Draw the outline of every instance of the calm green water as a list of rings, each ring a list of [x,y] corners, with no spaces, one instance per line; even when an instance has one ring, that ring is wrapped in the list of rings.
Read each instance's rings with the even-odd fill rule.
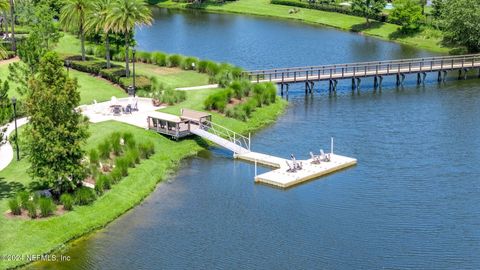
[[[381,93],[371,91],[371,82],[364,81],[361,93],[351,93],[348,83],[342,83],[337,96],[327,96],[324,84],[311,96],[305,97],[300,86],[294,87],[289,96],[290,105],[286,113],[276,123],[253,135],[253,150],[284,156],[294,153],[298,158],[305,158],[308,152],[328,147],[330,135],[336,138],[336,152],[358,158],[359,166],[286,190],[280,190],[253,183],[254,169],[252,165],[234,160],[226,150],[214,148],[184,162],[182,168],[174,178],[163,184],[143,203],[99,232],[74,243],[63,252],[73,258],[70,263],[32,265],[38,269],[366,269],[480,269],[480,139],[480,80],[456,81],[452,79],[445,84],[438,85],[431,74],[426,86],[415,86],[413,77],[407,77],[406,86],[396,89],[388,79]],[[344,62],[429,55],[414,49],[353,34],[288,22],[240,16],[159,11],[155,26],[138,31],[139,46],[144,49],[170,51],[233,62],[251,68]],[[267,169],[259,168],[259,174]]]

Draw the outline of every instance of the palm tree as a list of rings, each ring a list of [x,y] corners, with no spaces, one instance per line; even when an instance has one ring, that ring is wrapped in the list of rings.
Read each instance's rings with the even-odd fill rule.
[[[4,32],[8,32],[8,24],[6,12],[10,9],[10,4],[9,0],[0,0],[0,10],[3,14],[2,22],[1,23],[1,27],[0,29],[3,33],[3,28],[5,22],[6,25],[6,31]]]
[[[115,0],[97,0],[97,2],[93,5],[92,10],[90,16],[90,20],[87,22],[86,27],[87,31],[93,30],[97,33],[102,32],[104,36],[105,40],[106,57],[107,63],[107,68],[111,68],[110,57],[110,43],[109,36],[111,31],[110,28],[109,14],[111,13],[111,8]]]
[[[15,31],[15,11],[14,0],[9,0],[10,11],[11,19],[11,30],[12,48],[12,52],[13,50],[16,54],[16,48]]]
[[[126,75],[128,78],[130,74],[129,65],[129,55],[130,35],[133,33],[135,26],[144,25],[151,25],[152,19],[151,11],[147,6],[144,0],[117,0],[114,4],[112,8],[111,12],[107,18],[109,27],[108,28],[117,33],[125,35],[125,49]]]
[[[80,37],[81,41],[81,45],[82,61],[85,61],[85,32],[86,17],[90,10],[92,5],[93,1],[89,0],[65,0],[64,5],[61,10],[60,17],[60,21],[65,29],[74,30],[78,30]]]

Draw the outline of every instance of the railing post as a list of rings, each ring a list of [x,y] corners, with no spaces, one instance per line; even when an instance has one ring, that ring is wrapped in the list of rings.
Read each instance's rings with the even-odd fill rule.
[[[409,72],[411,72],[411,62],[409,62]]]
[[[250,152],[251,148],[251,133],[249,133],[248,142],[248,149]]]

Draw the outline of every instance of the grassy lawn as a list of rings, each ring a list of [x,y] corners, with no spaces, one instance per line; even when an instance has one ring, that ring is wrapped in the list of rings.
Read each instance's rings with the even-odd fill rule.
[[[70,76],[77,78],[79,84],[79,88],[81,99],[81,104],[91,104],[95,98],[98,102],[110,100],[111,96],[122,97],[126,97],[127,95],[124,90],[117,86],[115,86],[107,81],[100,78],[97,78],[85,73],[70,69]],[[7,80],[9,72],[8,68],[8,64],[2,64],[0,67],[0,78],[2,81]],[[20,97],[20,95],[15,90],[17,85],[13,82],[9,81],[10,88],[9,92],[9,96],[13,96]]]
[[[398,30],[399,26],[387,23],[372,23],[370,27],[366,27],[364,18],[337,13],[310,9],[300,8],[300,12],[293,14],[289,14],[289,10],[293,8],[288,6],[270,4],[270,0],[240,0],[236,1],[228,2],[224,4],[213,4],[204,6],[206,11],[236,13],[247,14],[297,20],[307,23],[329,26],[349,31],[354,31],[388,40],[392,40],[392,35]],[[404,36],[393,39],[399,42],[421,48],[443,53],[446,53],[450,50],[440,45],[441,38],[438,33],[432,34],[432,30],[428,30],[412,36]],[[181,3],[170,0],[159,2],[158,6],[169,8],[176,8],[180,9],[185,8],[186,3]]]
[[[149,77],[156,77],[158,81],[172,87],[185,87],[205,85],[209,84],[209,80],[208,75],[194,71],[188,71],[177,68],[173,68],[161,67],[154,65],[150,64],[138,63],[136,66],[137,73]]]
[[[144,75],[148,77],[156,77],[158,81],[175,88],[180,87],[185,87],[205,85],[209,84],[208,81],[208,75],[196,72],[197,71],[188,71],[177,68],[160,67],[152,64],[136,63],[136,71],[138,75]],[[79,39],[72,35],[67,33],[63,33],[63,37],[59,41],[55,50],[62,55],[69,55],[80,54],[80,43]],[[118,65],[125,66],[124,62],[119,62],[111,61]]]
[[[74,210],[64,215],[43,220],[28,221],[7,219],[3,214],[8,208],[8,198],[20,188],[30,186],[32,182],[26,171],[29,163],[24,158],[19,162],[14,161],[5,169],[0,172],[0,234],[2,238],[0,246],[0,254],[43,254],[62,247],[65,243],[72,239],[77,238],[97,228],[102,227],[139,203],[154,190],[156,184],[169,176],[177,167],[181,159],[194,155],[205,147],[205,142],[194,137],[176,142],[153,132],[118,122],[109,121],[90,125],[90,131],[91,135],[85,147],[89,149],[96,146],[114,131],[129,131],[133,133],[137,141],[143,141],[150,140],[155,143],[156,153],[148,160],[144,160],[135,168],[129,170],[129,176],[122,180],[90,206],[77,206]],[[259,109],[253,113],[251,119],[245,122],[223,117],[218,114],[214,114],[214,121],[240,132],[246,133],[274,121],[279,114],[285,109],[287,102],[279,99],[275,104]],[[187,91],[187,100],[180,104],[164,109],[164,111],[178,113],[180,108],[202,109],[204,99],[215,90]],[[0,269],[17,266],[26,262],[0,260]]]
[[[92,104],[94,99],[98,102],[110,100],[112,96],[118,97],[126,97],[128,96],[124,90],[118,86],[114,85],[107,81],[101,78],[94,77],[89,74],[70,69],[70,76],[77,78],[80,88],[79,88],[81,99],[81,104]]]

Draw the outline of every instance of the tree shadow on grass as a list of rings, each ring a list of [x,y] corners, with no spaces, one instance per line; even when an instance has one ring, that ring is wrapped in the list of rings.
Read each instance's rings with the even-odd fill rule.
[[[366,30],[375,29],[377,29],[383,26],[384,24],[383,22],[373,21],[368,24],[365,22],[366,23],[356,24],[351,26],[350,31],[355,32],[362,32]]]
[[[4,177],[0,177],[0,200],[3,199],[13,196],[17,192],[25,189],[25,186],[22,184],[18,182],[13,181],[7,182]]]
[[[410,31],[406,32],[401,30],[401,28],[399,28],[399,29],[394,32],[393,32],[389,34],[389,38],[393,40],[398,39],[406,38],[415,36],[420,31]]]

